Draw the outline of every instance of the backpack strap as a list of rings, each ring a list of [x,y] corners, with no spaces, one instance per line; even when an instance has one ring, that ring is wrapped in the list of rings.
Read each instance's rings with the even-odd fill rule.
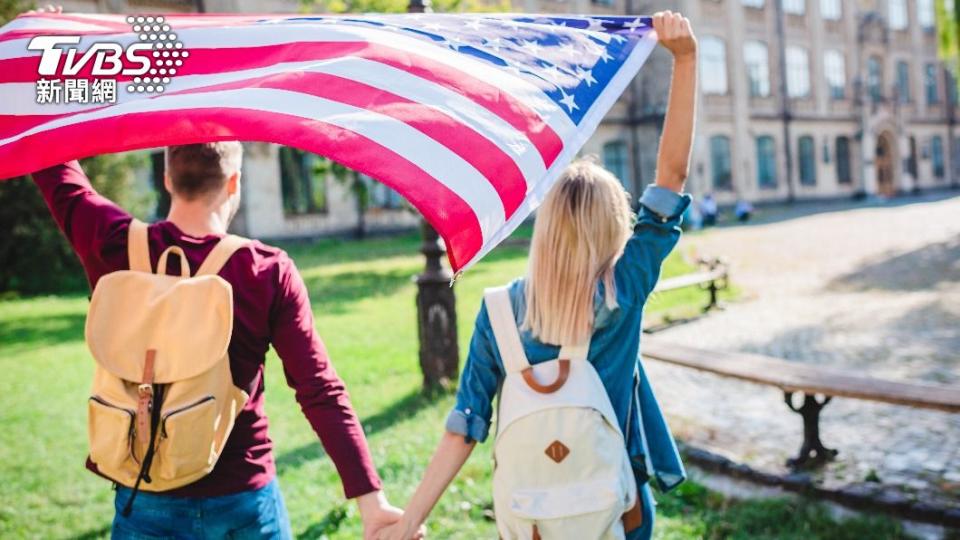
[[[208,275],[216,275],[235,252],[249,243],[249,239],[234,235],[228,235],[221,239],[205,259],[196,273],[195,276]]]
[[[572,360],[587,360],[590,343],[590,338],[588,337],[585,343],[582,343],[578,345],[562,345],[557,358]]]
[[[531,366],[526,356],[517,326],[508,288],[504,287],[485,289],[484,296],[486,306],[494,334],[506,371],[511,373],[522,371]]]
[[[152,269],[149,250],[148,231],[148,225],[134,218],[130,223],[128,230],[128,235],[127,244],[129,269],[135,271],[151,273]]]

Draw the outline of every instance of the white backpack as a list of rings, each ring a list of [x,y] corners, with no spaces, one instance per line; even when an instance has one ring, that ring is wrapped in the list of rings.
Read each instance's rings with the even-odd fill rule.
[[[558,359],[531,366],[525,355],[507,287],[486,290],[484,298],[506,372],[501,391],[494,451],[495,467],[493,482],[495,517],[502,540],[558,540],[624,539],[626,532],[637,528],[641,514],[635,481],[623,436],[605,389],[593,366],[586,360],[590,342],[561,348]]]

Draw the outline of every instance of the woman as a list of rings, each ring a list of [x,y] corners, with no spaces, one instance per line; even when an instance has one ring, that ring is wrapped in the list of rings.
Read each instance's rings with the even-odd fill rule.
[[[586,336],[590,339],[588,358],[602,381],[625,437],[643,508],[642,526],[628,533],[628,540],[651,538],[654,502],[648,480],[654,477],[663,491],[678,485],[685,475],[670,434],[638,360],[642,310],[659,277],[661,263],[678,242],[680,217],[691,201],[680,193],[687,175],[695,114],[696,42],[687,19],[666,10],[652,17],[661,44],[673,54],[674,66],[668,107],[658,157],[656,185],[647,188],[640,200],[640,212],[632,236],[630,231],[631,215],[627,195],[613,174],[586,160],[572,164],[546,198],[538,214],[531,246],[529,276],[510,285],[509,291],[524,350],[531,364],[558,358],[558,343],[576,343]],[[401,521],[379,532],[380,539],[406,540],[415,536],[434,505],[472,452],[476,441],[486,440],[493,411],[492,403],[505,372],[485,304],[479,312],[455,407],[447,420],[446,431]]]

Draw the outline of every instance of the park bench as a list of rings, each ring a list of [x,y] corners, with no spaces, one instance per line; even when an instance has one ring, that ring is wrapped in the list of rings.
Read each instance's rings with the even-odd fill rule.
[[[642,349],[644,357],[667,363],[759,384],[777,387],[784,392],[784,400],[789,408],[803,418],[803,441],[798,455],[786,462],[793,470],[813,468],[830,460],[837,456],[837,450],[825,447],[820,439],[819,428],[820,411],[834,396],[957,413],[960,413],[960,388],[947,386],[893,381],[870,377],[835,369],[788,361],[756,354],[724,352],[694,348],[647,338]],[[793,398],[796,393],[802,395],[802,403],[798,405]]]
[[[727,264],[721,259],[717,258],[710,259],[700,259],[698,263],[702,269],[701,271],[659,280],[653,292],[665,292],[690,287],[700,287],[709,293],[709,301],[702,311],[707,312],[715,308],[719,307],[718,296],[719,291],[728,287],[729,277]]]

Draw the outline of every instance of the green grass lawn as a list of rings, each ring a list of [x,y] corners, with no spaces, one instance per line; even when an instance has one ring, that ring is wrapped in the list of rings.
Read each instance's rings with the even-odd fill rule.
[[[93,366],[82,339],[87,298],[84,294],[0,301],[0,504],[0,538],[95,538],[108,536],[113,511],[111,485],[87,472],[82,466],[86,452],[86,399]],[[424,397],[419,390],[421,379],[417,362],[416,323],[412,277],[422,266],[415,235],[354,242],[327,240],[311,245],[288,245],[310,289],[317,325],[337,368],[347,383],[368,435],[373,454],[392,501],[401,506],[413,490],[439,436],[453,396]],[[690,482],[672,494],[659,496],[657,538],[723,538],[848,539],[902,537],[898,524],[882,519],[858,519],[836,524],[819,505],[781,500],[739,502],[724,498]],[[271,353],[266,368],[267,405],[279,472],[295,534],[303,538],[357,539],[362,535],[354,506],[344,501],[338,477],[286,386],[279,360]],[[479,447],[438,507],[429,524],[432,539],[497,538],[489,517],[491,466],[489,443]],[[508,281],[524,272],[526,250],[522,247],[502,247],[487,257],[456,284],[461,351],[465,351],[483,288]],[[701,291],[681,291],[657,296],[650,306],[651,315],[689,310],[706,299]],[[692,270],[677,254],[665,265],[665,276]]]

